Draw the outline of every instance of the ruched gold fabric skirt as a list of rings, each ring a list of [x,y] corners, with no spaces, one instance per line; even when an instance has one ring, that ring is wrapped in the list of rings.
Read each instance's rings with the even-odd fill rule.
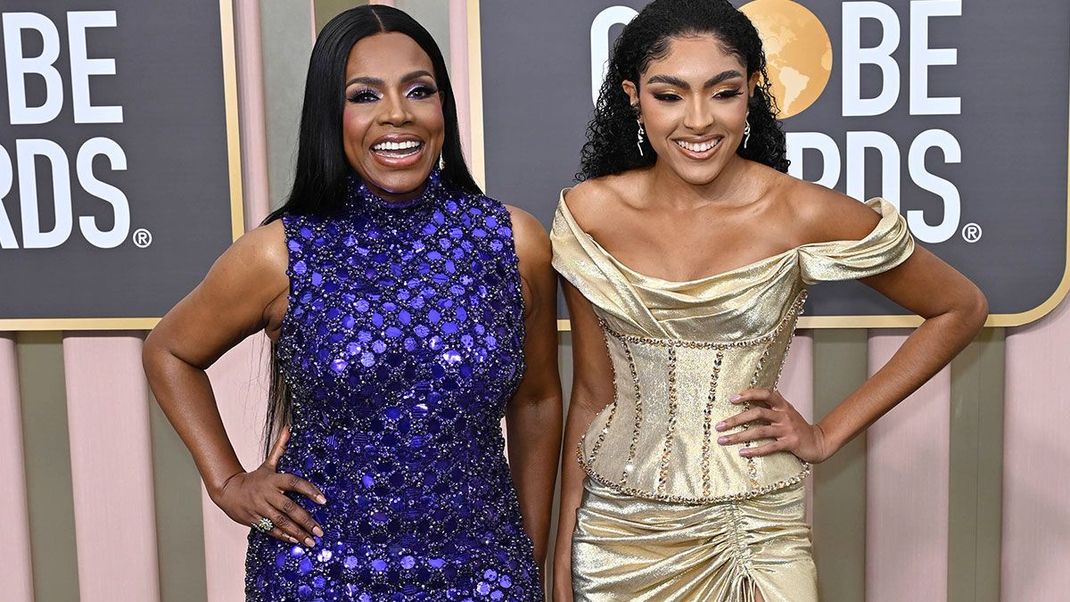
[[[623,494],[587,479],[573,537],[572,560],[574,600],[595,602],[616,601],[681,602],[685,601],[754,602],[758,590],[766,602],[817,602],[816,571],[811,552],[810,529],[804,521],[804,486],[800,484],[749,500],[705,505],[688,505],[638,498]]]

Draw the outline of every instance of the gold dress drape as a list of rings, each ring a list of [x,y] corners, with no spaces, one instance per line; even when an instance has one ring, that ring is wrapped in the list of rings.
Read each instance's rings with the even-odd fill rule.
[[[810,554],[809,529],[803,521],[803,480],[810,468],[789,452],[749,459],[739,456],[739,446],[719,446],[714,424],[742,410],[728,399],[748,387],[775,387],[810,283],[868,277],[900,265],[913,252],[914,242],[894,206],[879,198],[866,203],[881,216],[873,231],[863,238],[807,244],[732,270],[693,281],[675,282],[644,275],[623,265],[577,225],[561,195],[551,233],[554,268],[590,301],[601,325],[614,372],[615,394],[589,426],[576,452],[588,476],[573,538],[573,584],[576,600],[603,601],[752,600],[756,586],[767,602],[816,600],[816,573]]]

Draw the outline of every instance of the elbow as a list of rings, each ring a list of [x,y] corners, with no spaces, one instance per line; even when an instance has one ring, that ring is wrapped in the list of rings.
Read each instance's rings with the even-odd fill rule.
[[[532,420],[541,422],[562,413],[562,396],[559,383],[548,383],[537,386],[523,386],[515,393],[506,406],[506,419],[519,419],[519,423],[526,423]]]
[[[589,382],[578,378],[573,381],[570,395],[569,408],[574,408],[592,416],[602,411],[615,398],[615,391],[611,385],[607,386],[603,383],[597,382]]]
[[[556,409],[559,413],[562,406],[562,396],[559,390],[558,392],[549,392],[538,395],[517,395],[510,401],[509,408],[518,411],[529,411],[539,413],[546,411]]]
[[[141,358],[143,370],[150,390],[156,391],[154,386],[159,379],[163,363],[162,358],[163,348],[159,345],[158,337],[154,337],[151,331],[143,343]],[[160,400],[154,395],[153,397],[157,399],[157,404]]]
[[[143,370],[150,388],[155,392],[155,385],[166,378],[166,374],[170,365],[169,359],[175,357],[163,338],[155,330],[150,332],[143,343],[141,357]]]
[[[983,292],[977,287],[973,285],[971,293],[968,298],[963,304],[963,314],[971,332],[975,333],[981,329],[985,324],[989,314],[989,308],[987,299]]]
[[[143,369],[147,378],[151,379],[155,367],[157,363],[158,349],[156,338],[154,336],[154,331],[150,331],[143,343],[141,357]]]
[[[989,299],[976,287],[974,287],[974,295],[970,298],[969,313],[976,330],[980,330],[984,326],[984,322],[989,320]]]

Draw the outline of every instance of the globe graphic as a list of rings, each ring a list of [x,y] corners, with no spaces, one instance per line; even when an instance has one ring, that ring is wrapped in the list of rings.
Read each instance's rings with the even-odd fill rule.
[[[740,8],[754,24],[762,40],[767,59],[767,68],[772,86],[772,90],[780,109],[780,118],[785,119],[800,113],[809,107],[820,97],[830,78],[833,61],[833,51],[831,41],[822,23],[813,13],[797,2],[790,0],[753,0]]]

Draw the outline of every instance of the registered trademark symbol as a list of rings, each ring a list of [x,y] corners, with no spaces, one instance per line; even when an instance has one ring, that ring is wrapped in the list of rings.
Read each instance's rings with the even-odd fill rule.
[[[136,229],[133,234],[132,239],[135,245],[140,248],[146,248],[150,246],[152,242],[152,236],[151,232],[144,228]]]
[[[983,234],[982,229],[977,223],[967,223],[962,229],[961,235],[964,240],[969,243],[974,243],[980,240]]]

